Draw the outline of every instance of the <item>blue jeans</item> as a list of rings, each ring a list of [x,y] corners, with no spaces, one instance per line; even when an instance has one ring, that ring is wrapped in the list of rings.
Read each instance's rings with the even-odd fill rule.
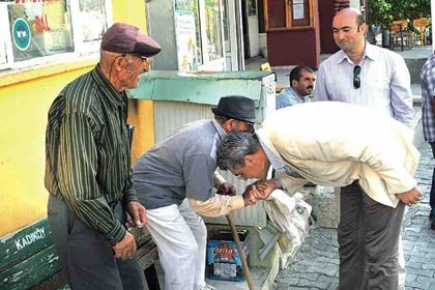
[[[435,222],[435,168],[434,166],[432,178],[432,183],[430,193],[430,204],[432,211],[431,210],[432,216],[432,222]],[[429,142],[430,145],[432,150],[433,156],[435,159],[435,141],[433,142]]]

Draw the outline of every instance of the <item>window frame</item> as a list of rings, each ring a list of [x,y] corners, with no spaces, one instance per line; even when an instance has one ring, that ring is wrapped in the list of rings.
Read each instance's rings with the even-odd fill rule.
[[[301,29],[314,28],[314,0],[303,0],[304,10],[304,19],[293,19],[293,4],[300,4],[298,3],[294,3],[293,0],[263,0],[264,7],[264,11],[265,27],[266,32],[277,31],[297,30]],[[285,9],[282,13],[284,14],[285,20],[285,25],[280,27],[270,27],[269,11],[269,7],[268,3],[273,1],[284,1]]]
[[[27,60],[15,61],[13,53],[13,46],[11,34],[9,27],[9,17],[7,9],[7,5],[11,4],[23,4],[16,1],[0,2],[0,26],[9,28],[0,31],[0,49],[4,47],[6,62],[0,62],[0,76],[12,73],[37,67],[42,67],[71,62],[76,62],[80,60],[99,57],[100,39],[87,43],[83,40],[82,25],[80,6],[80,0],[65,0],[65,5],[70,10],[71,20],[72,40],[74,44],[74,51],[70,52],[63,52],[56,54],[32,58]],[[104,1],[106,29],[113,24],[112,1]],[[32,0],[28,0],[25,2],[33,2]],[[43,2],[40,0],[37,2]]]

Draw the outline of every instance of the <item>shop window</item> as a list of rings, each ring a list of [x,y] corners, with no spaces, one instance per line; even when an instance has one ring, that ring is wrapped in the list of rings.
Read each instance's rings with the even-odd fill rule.
[[[60,56],[64,60],[66,55],[72,58],[98,52],[100,40],[103,34],[107,29],[109,16],[107,12],[112,7],[108,7],[104,0],[13,0],[0,2],[0,26],[9,28],[2,30],[0,37],[0,69],[23,67],[41,63],[48,63],[57,61]]]
[[[222,27],[223,20],[222,16],[223,10],[223,5],[222,0],[175,0],[175,29],[177,45],[178,67],[180,71],[194,71],[204,64],[216,60],[223,59],[224,55],[224,44],[223,39],[224,37]]]
[[[268,0],[264,0],[264,5],[265,23],[266,31],[281,30],[297,29],[310,27],[314,27],[313,18],[312,16],[313,12],[314,0],[290,0],[286,1]]]
[[[218,59],[223,58],[223,42],[222,20],[221,15],[222,11],[221,2],[218,0],[210,0],[206,2],[205,10],[206,22],[206,32],[208,44],[208,51],[209,61]]]

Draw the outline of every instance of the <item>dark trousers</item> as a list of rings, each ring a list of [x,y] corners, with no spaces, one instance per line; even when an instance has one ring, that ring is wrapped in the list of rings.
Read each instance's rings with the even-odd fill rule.
[[[432,178],[432,183],[430,193],[430,202],[432,217],[432,222],[435,222],[435,168],[434,166]],[[433,156],[435,159],[435,142],[429,142],[430,145],[432,149]]]
[[[341,188],[341,214],[338,232],[338,238],[340,258],[340,269],[339,290],[346,290],[394,290],[398,289],[398,246],[404,210],[404,205],[401,201],[396,208],[385,206],[373,200],[363,191],[356,181],[348,186]]]
[[[143,277],[138,263],[135,258],[128,260],[115,259],[112,247],[108,240],[101,234],[82,223],[70,209],[65,202],[50,195],[48,206],[48,219],[52,233],[54,243],[56,247],[63,270],[66,275],[70,287],[74,290],[95,290],[99,289],[110,290],[114,289],[118,290],[144,290]],[[117,215],[122,217],[122,210],[120,205],[116,207]]]

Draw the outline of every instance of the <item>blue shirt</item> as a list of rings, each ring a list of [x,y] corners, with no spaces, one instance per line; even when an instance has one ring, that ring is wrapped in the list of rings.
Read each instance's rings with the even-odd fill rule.
[[[371,45],[367,43],[364,54],[360,63],[358,64],[361,68],[360,78],[361,82],[360,88],[356,89],[353,85],[353,72],[355,65],[343,51],[339,51],[321,63],[316,76],[316,85],[314,91],[314,99],[317,101],[337,101],[344,102],[372,109],[381,113],[386,114],[403,123],[409,126],[413,120],[414,114],[412,95],[410,84],[410,74],[403,58],[397,53]]]
[[[300,104],[309,102],[310,100],[308,95],[303,97],[302,100],[292,87],[288,87],[279,94],[276,98],[276,109],[279,109],[297,104]]]
[[[422,117],[423,129],[424,137],[426,141],[431,142],[435,141],[435,118],[430,102],[435,96],[435,54],[429,58],[423,66],[421,73],[421,82],[422,104]]]

